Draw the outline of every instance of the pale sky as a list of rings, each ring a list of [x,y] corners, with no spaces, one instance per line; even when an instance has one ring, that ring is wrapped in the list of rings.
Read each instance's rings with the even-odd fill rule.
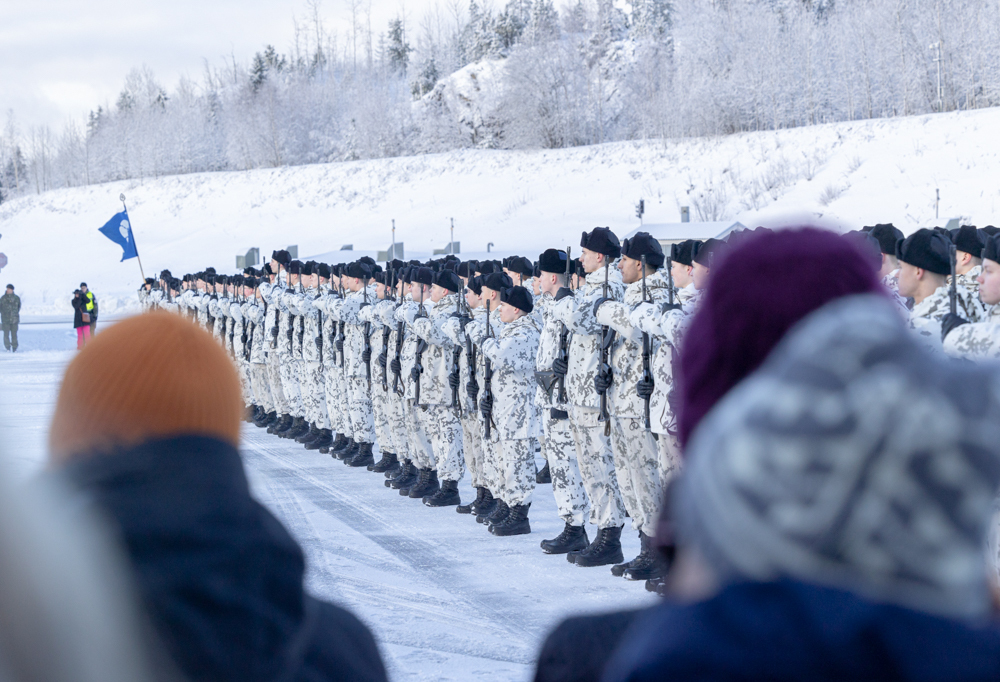
[[[58,133],[69,119],[82,122],[88,111],[100,105],[114,104],[130,69],[147,65],[168,92],[172,92],[183,75],[200,83],[205,60],[217,67],[232,56],[244,63],[267,44],[273,44],[282,54],[290,51],[294,32],[293,19],[304,21],[310,13],[305,0],[0,0],[0,114],[5,122],[8,110],[12,109],[23,135],[31,125],[48,124]],[[322,0],[319,11],[327,28],[343,34],[348,25],[348,0]],[[373,33],[383,32],[390,17],[401,11],[401,0],[371,0]],[[407,0],[406,11],[429,4],[429,0]]]

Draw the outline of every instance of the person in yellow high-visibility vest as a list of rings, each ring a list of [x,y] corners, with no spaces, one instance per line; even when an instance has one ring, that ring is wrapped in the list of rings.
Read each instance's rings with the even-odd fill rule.
[[[92,338],[96,333],[96,327],[98,316],[98,302],[94,294],[90,292],[85,282],[81,282],[80,289],[87,301],[85,305],[85,310],[90,316],[90,334]]]

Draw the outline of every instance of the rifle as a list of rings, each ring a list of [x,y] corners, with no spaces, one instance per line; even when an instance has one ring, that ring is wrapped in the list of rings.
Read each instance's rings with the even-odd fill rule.
[[[452,405],[461,415],[461,404],[459,398],[459,389],[458,387],[460,375],[460,360],[462,349],[461,344],[456,344],[452,355],[453,367],[451,376],[455,377],[455,385],[452,390]],[[462,303],[463,295],[460,291],[456,304],[456,313],[460,321],[460,326],[465,318],[462,308]]]
[[[342,346],[345,340],[345,322],[341,320],[338,325],[338,334],[336,339],[338,346]],[[344,364],[344,357],[345,353],[341,350],[339,358],[339,365],[343,370]],[[341,298],[345,298],[342,277],[339,285]]]
[[[370,357],[371,347],[370,337],[371,329],[371,323],[367,320],[364,325],[364,347],[365,355],[368,359],[365,361],[367,382],[369,394],[371,390],[371,361]],[[367,279],[363,277],[362,282],[364,300],[362,308],[369,306],[367,291]]]
[[[569,329],[564,323],[560,335],[559,342],[558,359],[568,363],[569,358],[568,349],[568,343]],[[568,399],[565,387],[565,373],[559,377],[559,390],[558,397],[560,404],[565,404]],[[567,286],[572,286],[572,282],[571,269],[572,265],[571,254],[571,247],[567,247],[566,252],[567,259],[566,272]]]
[[[303,352],[303,359],[304,357],[304,329],[305,319],[303,315],[298,315],[294,317],[298,320],[299,328],[298,332],[300,352]],[[304,296],[304,287],[302,281],[302,276],[300,273],[298,283],[300,296]]]
[[[490,360],[488,356],[484,354],[484,377],[483,396],[492,402],[492,390],[491,386],[493,374],[493,368]],[[492,404],[489,416],[480,408],[483,413],[484,419],[484,435],[487,440],[491,438],[492,418]],[[486,339],[491,338],[491,327],[489,318],[490,314],[490,301],[486,300]]]
[[[420,400],[420,376],[423,372],[422,364],[422,356],[427,347],[427,342],[418,336],[417,340],[415,361],[414,368],[416,376],[415,379],[415,389],[414,404],[419,406]],[[421,289],[419,305],[419,309],[416,318],[420,319],[428,316],[423,304],[424,292],[424,285],[421,283]]]
[[[665,265],[667,270],[668,284],[668,301],[671,306],[675,304],[675,290],[674,281],[672,275],[672,255],[666,255],[666,261]]]
[[[949,245],[950,259],[950,263],[951,279],[949,295],[950,301],[950,312],[953,316],[957,314],[957,286],[956,263],[956,247],[953,243]]]
[[[317,306],[317,334],[316,338],[317,356],[320,362],[322,362],[323,354],[323,315],[321,310]],[[317,276],[317,295],[313,300],[315,301],[322,297],[319,280],[319,276]]]
[[[474,410],[478,400],[479,387],[476,380],[477,362],[477,358],[476,347],[467,333],[465,336],[466,352],[469,368],[470,377],[467,386],[467,390],[472,387],[475,387],[475,396],[471,396]]]
[[[611,373],[611,368],[609,364],[609,352],[611,343],[613,342],[614,334],[607,325],[602,325],[601,334],[601,362],[599,370],[600,374]],[[600,394],[600,413],[597,421],[605,422],[605,436],[609,436],[611,426],[608,406],[607,389]],[[607,298],[609,282],[609,267],[610,263],[605,261],[605,280],[603,286],[603,297]]]
[[[394,300],[392,290],[393,274],[391,262],[387,264],[386,279],[385,298],[390,301]],[[383,354],[388,355],[389,337],[391,333],[391,328],[387,325],[383,325],[382,338],[382,349]],[[383,366],[382,377],[382,388],[383,392],[388,392],[388,370],[386,366]]]
[[[643,368],[641,381],[646,382],[651,382],[653,378],[650,371],[651,357],[651,344],[649,334],[643,330],[642,335],[642,358]],[[646,254],[641,255],[642,281],[642,302],[648,302],[648,295],[646,283]],[[650,396],[644,397],[644,413],[645,427],[648,431],[651,427],[650,412]]]

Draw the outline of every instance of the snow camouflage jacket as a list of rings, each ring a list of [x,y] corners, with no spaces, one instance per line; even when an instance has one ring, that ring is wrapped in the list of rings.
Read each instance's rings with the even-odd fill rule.
[[[943,341],[943,350],[947,355],[971,360],[996,359],[1000,358],[1000,324],[994,321],[989,322],[971,323],[955,328]]]
[[[958,275],[958,285],[967,289],[973,296],[977,300],[979,300],[979,284],[977,280],[982,271],[982,265],[976,265],[966,273]],[[949,275],[946,279],[946,283],[950,285],[951,278]]]
[[[291,347],[291,357],[296,360],[303,360],[304,326],[304,319],[307,295],[296,288],[287,289],[283,299],[290,318],[289,324],[292,330]]]
[[[498,337],[483,340],[481,345],[482,353],[490,359],[494,367],[492,383],[493,405],[492,415],[500,440],[526,439],[538,434],[537,411],[534,401],[534,372],[540,332],[536,321],[532,315],[525,315],[512,322],[504,325]]]
[[[19,324],[19,313],[21,306],[20,298],[16,294],[10,293],[4,293],[0,298],[0,321],[3,324]]]
[[[344,358],[344,372],[346,377],[367,377],[366,366],[362,358],[364,347],[364,322],[359,314],[365,305],[365,294],[363,290],[347,294],[339,310],[339,319],[345,323]],[[375,285],[369,285],[367,295],[369,305],[378,300],[375,295]],[[374,354],[371,363],[375,363]]]
[[[499,336],[505,326],[500,320],[499,313],[496,309],[491,308],[488,318],[484,307],[473,310],[473,320],[466,325],[466,332],[470,337],[477,349],[475,368],[475,372],[479,389],[478,398],[482,398],[485,385],[484,381],[486,357],[481,349],[482,343],[487,337],[487,319],[490,327],[490,336],[495,338]],[[473,410],[482,418],[477,403]]]
[[[381,388],[384,374],[386,378],[386,385],[391,388],[391,372],[388,367],[388,363],[394,350],[394,346],[387,347],[383,345],[386,330],[392,331],[391,327],[384,323],[385,313],[391,314],[394,302],[387,299],[381,299],[361,311],[362,319],[371,323],[372,373],[372,386]],[[384,370],[378,358],[384,351],[387,358],[386,367]]]
[[[244,333],[249,333],[244,324],[244,309],[248,303],[232,299],[229,306],[228,316],[230,321],[227,325],[227,333],[231,339],[230,343],[231,351],[235,359],[242,363],[245,359],[245,344],[243,338]]]
[[[608,393],[609,411],[615,417],[639,419],[644,417],[644,401],[638,396],[636,386],[642,375],[643,362],[642,355],[642,331],[632,324],[629,316],[633,309],[642,302],[642,280],[626,286],[623,301],[607,301],[597,311],[597,321],[610,326],[617,332],[612,354],[613,383]],[[647,295],[654,306],[666,303],[669,297],[668,280],[659,270],[646,277]],[[650,334],[651,352],[656,351],[656,336]],[[654,417],[652,398],[650,402],[651,424]],[[649,372],[653,373],[653,359],[651,354]]]
[[[553,304],[553,315],[566,325],[572,334],[569,357],[569,367],[566,380],[568,399],[571,404],[598,410],[601,401],[594,384],[600,362],[601,326],[593,314],[593,304],[603,293],[605,270],[601,268],[587,275],[585,282],[572,296],[565,298]],[[609,271],[608,299],[621,300],[625,289],[620,272],[612,265]]]
[[[694,296],[689,298],[680,310],[664,310],[662,305],[640,304],[630,313],[630,323],[641,331],[645,331],[658,340],[653,357],[652,370],[654,377],[654,391],[650,401],[651,430],[655,433],[677,435],[676,416],[670,402],[674,384],[674,361],[679,349],[683,336],[699,306],[702,293],[696,290]]]
[[[406,305],[404,296],[404,304],[397,301],[387,301],[388,305],[377,308],[375,312],[380,316],[382,324],[390,329],[386,353],[387,359],[386,363],[387,381],[389,392],[393,392],[393,384],[396,380],[397,395],[405,395],[406,385],[405,378],[401,371],[398,381],[395,379],[395,375],[391,368],[390,364],[395,357],[397,344],[397,334],[400,322],[396,319],[396,314],[400,307]],[[404,346],[405,344],[405,323],[404,325]]]
[[[411,401],[415,399],[415,384],[411,378],[411,371],[415,363],[416,355],[417,338],[407,320],[411,310],[415,314],[419,307],[419,303],[414,301],[407,295],[406,302],[399,306],[394,313],[395,322],[404,322],[404,333],[401,351],[401,372],[398,386],[403,392],[404,399]],[[433,305],[427,301],[424,306],[429,314]]]
[[[312,303],[322,315],[322,333],[323,337],[322,350],[322,363],[327,367],[336,366],[338,357],[335,345],[338,328],[339,316],[339,310],[342,300],[339,295],[327,289],[323,289],[321,295]]]
[[[246,305],[244,315],[251,327],[249,337],[251,346],[250,351],[250,362],[254,364],[265,364],[267,357],[267,348],[266,344],[267,338],[263,304],[255,300]]]
[[[909,327],[918,334],[925,346],[938,350],[942,350],[941,329],[941,319],[950,312],[949,286],[940,286],[935,292],[918,304],[914,305],[909,318]],[[985,315],[985,311],[977,299],[974,299],[968,291],[959,285],[957,289],[957,310],[959,315],[970,321],[970,310],[977,315],[975,320],[979,320]]]
[[[441,327],[442,332],[448,337],[452,344],[463,348],[459,360],[459,398],[462,411],[466,414],[475,414],[479,408],[470,399],[466,388],[470,380],[470,371],[466,340],[468,337],[461,327],[461,320],[456,317],[450,316],[443,320]],[[472,318],[467,324],[471,323],[477,316],[485,318],[485,311],[482,307],[471,311]],[[478,363],[479,354],[477,350],[476,354]],[[477,382],[481,384],[478,378]]]
[[[449,383],[449,376],[452,372],[454,343],[442,329],[443,324],[455,312],[459,294],[449,294],[436,303],[425,318],[413,319],[410,324],[416,335],[428,343],[426,349],[423,353],[421,361],[423,369],[421,376],[420,397],[421,404],[451,406],[453,393]]]
[[[319,294],[315,288],[308,288],[301,297],[297,305],[301,315],[303,332],[302,337],[302,357],[305,362],[314,363],[320,363],[322,360],[320,348],[320,337],[321,333],[320,322],[320,311],[316,304],[319,298]]]
[[[555,317],[553,309],[555,302],[554,297],[550,294],[544,293],[535,299],[535,306],[542,309],[542,322],[540,326],[540,332],[539,345],[536,357],[535,370],[541,372],[547,372],[551,370],[553,363],[558,356],[561,335],[565,326]],[[542,409],[556,408],[562,410],[567,410],[567,404],[559,401],[559,386],[557,381],[550,392],[546,392],[536,381],[535,403]],[[570,337],[566,343],[571,343]]]

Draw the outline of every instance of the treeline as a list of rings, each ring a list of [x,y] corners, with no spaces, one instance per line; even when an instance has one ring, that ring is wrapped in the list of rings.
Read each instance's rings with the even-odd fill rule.
[[[386,157],[470,147],[553,148],[625,140],[708,135],[996,106],[1000,93],[1000,0],[634,0],[625,12],[609,0],[577,0],[557,9],[551,0],[511,0],[499,10],[472,0],[464,7],[437,5],[412,25],[397,17],[378,35],[366,26],[359,1],[349,4],[353,29],[342,35],[326,30],[314,4],[311,20],[297,27],[294,43],[284,54],[269,46],[246,61],[206,68],[200,82],[184,79],[169,93],[147,68],[131,71],[115,104],[95,108],[86,120],[57,132],[43,126],[22,126],[11,114],[0,137],[0,200],[24,193],[108,181],[204,171],[231,170]]]

